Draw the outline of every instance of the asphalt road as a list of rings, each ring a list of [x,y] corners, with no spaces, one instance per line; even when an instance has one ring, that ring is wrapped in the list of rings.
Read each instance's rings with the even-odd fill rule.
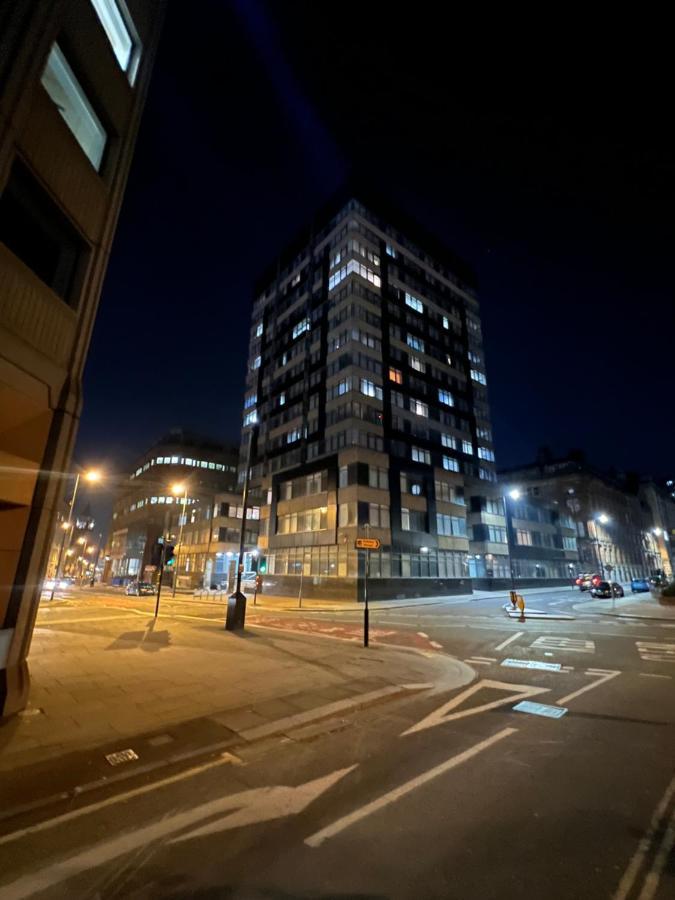
[[[451,694],[437,688],[362,711],[286,739],[272,739],[164,782],[138,795],[127,789],[109,793],[100,804],[38,814],[22,822],[22,832],[0,836],[0,897],[83,897],[382,898],[614,898],[618,900],[672,900],[675,891],[675,628],[672,623],[614,619],[573,609],[584,595],[565,590],[542,595],[535,607],[553,615],[575,615],[574,619],[532,619],[522,623],[505,617],[502,598],[373,611],[374,628],[428,642],[427,652],[448,653],[466,661],[478,672],[475,683]],[[127,608],[140,600],[103,594],[69,601],[60,608],[60,616],[85,617],[103,609]],[[275,612],[271,615],[294,628],[304,622],[359,629],[360,613]],[[164,611],[203,617],[223,615],[214,605],[168,600]],[[545,705],[543,712],[565,711],[558,719],[513,709],[521,701]],[[265,626],[265,611],[256,612],[255,627]]]

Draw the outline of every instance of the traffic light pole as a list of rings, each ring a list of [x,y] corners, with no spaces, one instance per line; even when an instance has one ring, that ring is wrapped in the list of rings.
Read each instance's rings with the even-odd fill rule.
[[[163,574],[165,562],[166,550],[169,534],[169,514],[167,510],[165,513],[162,547],[160,556],[159,573],[156,602],[155,609],[154,618],[157,619],[159,611]],[[139,597],[140,595],[140,578],[139,580]]]
[[[244,628],[246,611],[246,597],[241,590],[241,584],[245,546],[246,527],[251,463],[253,456],[253,446],[257,439],[258,426],[254,425],[251,429],[247,453],[242,502],[242,520],[240,532],[240,541],[235,592],[228,599],[228,603],[225,626],[225,630],[239,630]]]

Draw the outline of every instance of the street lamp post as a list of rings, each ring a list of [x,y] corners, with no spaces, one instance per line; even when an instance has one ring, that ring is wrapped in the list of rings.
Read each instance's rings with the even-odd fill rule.
[[[68,536],[68,543],[70,546],[75,525],[74,512],[75,504],[80,481],[80,472],[76,473],[74,489],[69,505],[69,509],[68,522],[64,522],[61,527],[64,529],[57,565],[56,575],[53,587],[50,594],[50,601],[54,599],[54,595],[55,587],[61,576],[61,567],[65,542],[66,533],[71,532]],[[91,483],[99,481],[101,476],[98,470],[88,470],[83,474],[84,479]]]
[[[511,530],[509,522],[508,497],[514,500],[518,500],[521,496],[521,491],[515,487],[503,495],[505,511],[506,530],[507,542],[507,550],[509,558],[509,562],[511,577],[511,591],[514,595],[516,587],[515,582],[514,562],[512,554]],[[512,603],[514,601],[512,596]]]
[[[225,626],[226,630],[236,630],[244,628],[246,611],[246,598],[241,589],[241,583],[245,545],[247,514],[251,464],[253,456],[253,450],[254,444],[257,440],[258,430],[258,425],[254,424],[250,432],[244,477],[242,504],[242,522],[240,532],[240,540],[237,569],[237,575],[235,591],[228,599],[228,603]]]
[[[178,496],[183,493],[182,504],[182,509],[179,532],[178,551],[180,555],[182,551],[183,530],[186,517],[187,491],[187,484],[174,484],[171,489],[174,496]],[[173,575],[172,593],[172,597],[175,597],[178,572],[178,564],[181,558],[179,554]],[[211,526],[209,518],[209,528]]]

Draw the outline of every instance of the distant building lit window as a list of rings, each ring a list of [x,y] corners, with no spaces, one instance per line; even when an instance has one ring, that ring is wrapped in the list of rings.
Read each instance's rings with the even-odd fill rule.
[[[410,411],[419,416],[425,417],[425,418],[429,416],[429,412],[427,404],[426,404],[421,401],[412,399],[410,402]]]
[[[457,460],[451,457],[447,456],[443,456],[442,464],[444,469],[450,471],[459,472],[459,464]]]
[[[98,171],[100,167],[107,140],[107,135],[61,50],[57,44],[53,44],[42,76],[41,83],[56,106],[60,114],[94,168]]]
[[[485,460],[495,462],[495,455],[493,450],[489,448],[483,446],[479,446],[478,449],[477,454],[479,458]]]
[[[393,258],[396,258],[398,254],[397,253],[396,249],[389,243],[387,243],[385,248],[386,252],[387,255]]]
[[[443,315],[442,319],[442,323],[445,330],[449,329],[450,326],[448,317]]]
[[[470,373],[473,380],[483,385],[486,385],[486,378],[485,374],[477,370],[471,369]]]
[[[382,388],[376,385],[372,382],[366,379],[360,379],[360,392],[365,395],[370,397],[374,397],[381,400],[383,396],[382,392]]]
[[[442,389],[438,389],[438,398],[440,402],[446,405],[450,406],[454,406],[454,398],[450,392]]]
[[[457,449],[457,439],[453,436],[446,433],[441,433],[441,440],[442,446],[452,449]]]
[[[310,330],[310,322],[309,318],[305,318],[297,323],[294,327],[292,331],[292,336],[295,340],[300,334]]]
[[[254,409],[245,416],[243,422],[244,426],[250,425],[258,422],[257,411]]]
[[[116,58],[122,70],[127,73],[130,82],[133,86],[137,72],[140,59],[140,43],[132,31],[133,27],[130,21],[124,17],[116,0],[91,0],[92,5],[95,10],[110,43]]]
[[[406,340],[407,343],[411,348],[424,353],[425,347],[424,342],[422,339],[411,334],[408,334]]]
[[[473,454],[473,446],[471,442],[463,439],[462,444],[462,451],[467,454]]]
[[[405,291],[405,304],[417,312],[423,313],[424,309],[423,303],[416,297]]]
[[[389,380],[390,380],[397,384],[402,384],[402,373],[399,369],[393,368],[389,368]]]
[[[411,459],[416,462],[427,464],[430,464],[431,460],[429,451],[419,447],[413,446],[411,449]]]
[[[256,327],[255,334],[256,338],[262,336],[264,328],[263,322],[259,322]]]
[[[411,368],[424,374],[426,370],[426,363],[419,357],[410,354],[408,358],[409,360],[409,364]]]
[[[279,395],[279,406],[281,406],[285,405],[286,401],[286,394],[287,393],[283,392]]]
[[[251,365],[252,370],[254,370],[260,367],[261,363],[261,356],[256,356],[253,361]]]

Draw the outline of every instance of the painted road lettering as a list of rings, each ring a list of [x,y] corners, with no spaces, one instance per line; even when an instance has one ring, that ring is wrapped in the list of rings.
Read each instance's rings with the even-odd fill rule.
[[[506,667],[541,670],[548,671],[561,671],[561,663],[551,663],[541,662],[534,660],[524,660],[512,658],[508,658],[502,661],[501,665]]]
[[[595,653],[595,643],[588,640],[548,636],[542,636],[534,641],[531,646],[533,649],[552,650],[591,653]]]
[[[550,718],[559,719],[568,712],[567,708],[547,705],[530,701],[522,701],[513,707],[514,711],[526,713]]]

